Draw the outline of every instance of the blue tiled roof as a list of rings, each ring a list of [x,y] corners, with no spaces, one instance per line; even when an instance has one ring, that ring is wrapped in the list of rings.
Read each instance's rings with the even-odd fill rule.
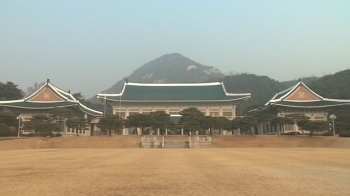
[[[114,100],[118,101],[120,99],[124,101],[126,100],[129,101],[215,101],[234,100],[245,99],[250,97],[250,93],[244,94],[227,94],[221,83],[217,82],[218,83],[208,83],[208,85],[189,84],[183,85],[184,84],[175,85],[177,84],[168,85],[164,84],[164,85],[155,84],[143,85],[132,83],[134,84],[126,84],[120,98],[120,94],[112,96],[107,94],[106,98],[110,100]],[[100,98],[104,98],[104,95],[100,94],[97,96]]]

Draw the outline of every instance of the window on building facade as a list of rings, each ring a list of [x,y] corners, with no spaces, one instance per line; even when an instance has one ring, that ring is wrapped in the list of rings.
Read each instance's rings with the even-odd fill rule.
[[[233,112],[223,112],[223,116],[226,117],[232,117],[233,116]]]
[[[219,112],[209,112],[209,116],[216,117],[220,116],[219,115]]]
[[[125,118],[125,112],[117,112],[114,114],[121,117],[121,118]]]
[[[322,116],[315,116],[314,119],[317,120],[324,120],[324,117]]]

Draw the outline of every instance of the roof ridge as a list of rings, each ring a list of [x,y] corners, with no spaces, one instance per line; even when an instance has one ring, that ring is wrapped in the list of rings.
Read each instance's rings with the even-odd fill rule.
[[[139,83],[129,82],[125,82],[125,85],[130,86],[207,86],[220,85],[223,83],[219,82],[202,83]]]

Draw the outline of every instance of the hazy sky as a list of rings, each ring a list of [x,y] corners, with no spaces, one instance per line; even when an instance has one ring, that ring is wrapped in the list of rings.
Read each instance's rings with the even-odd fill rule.
[[[318,76],[350,68],[350,1],[323,0],[303,0],[239,1],[229,0],[225,1],[187,0],[134,0],[106,1],[48,0],[36,1],[0,0],[0,82],[12,81],[25,91],[36,82],[42,82],[49,78],[54,85],[73,92],[82,92],[87,98],[110,87],[124,77],[129,75],[136,69],[146,63],[168,53],[179,53],[199,63],[217,68],[224,73],[231,71],[238,73],[244,72],[267,76],[282,81],[314,74]]]

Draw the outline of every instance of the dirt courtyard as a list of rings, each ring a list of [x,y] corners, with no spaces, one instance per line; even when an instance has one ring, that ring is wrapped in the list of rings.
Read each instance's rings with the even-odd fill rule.
[[[0,195],[70,195],[208,195],[318,195],[348,195],[350,191],[350,149],[304,148],[253,148],[207,149],[116,149],[109,148],[99,149],[71,149],[37,149],[0,151]]]

